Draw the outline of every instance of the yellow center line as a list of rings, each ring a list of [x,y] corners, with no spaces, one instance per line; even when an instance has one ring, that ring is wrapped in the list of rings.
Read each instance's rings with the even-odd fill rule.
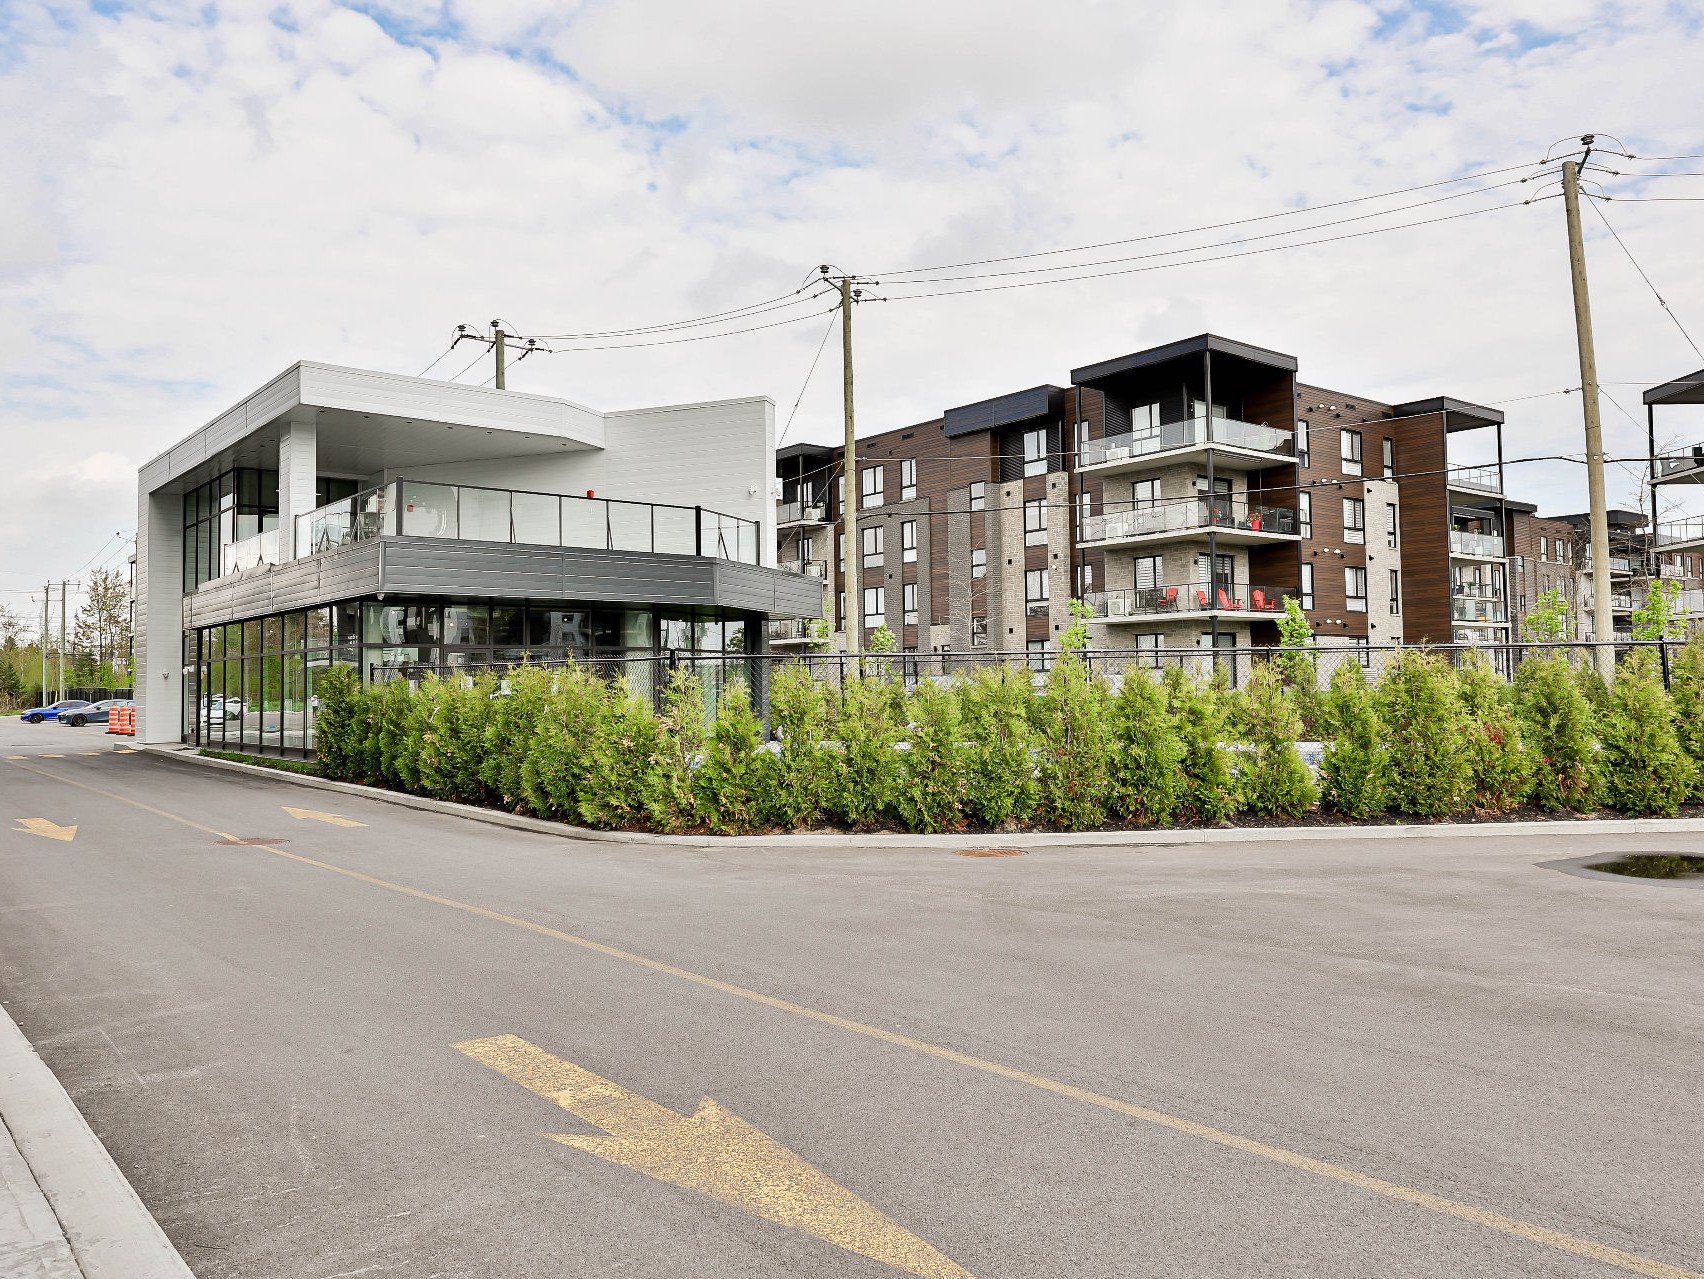
[[[515,916],[404,885],[276,847],[252,846],[259,851],[406,896],[532,933],[784,1013],[1071,1099],[1320,1177],[1652,1279],[1704,1279],[1703,1274],[1387,1180],[1294,1151],[1103,1094],[1013,1066],[975,1056],[773,996]],[[92,785],[40,769],[20,765],[26,771],[103,796],[223,839],[236,838],[193,820]]]

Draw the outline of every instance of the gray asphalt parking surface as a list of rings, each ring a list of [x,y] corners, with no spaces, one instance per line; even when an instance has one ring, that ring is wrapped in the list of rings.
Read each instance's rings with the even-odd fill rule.
[[[1652,1276],[1679,1279],[1703,1269],[1704,892],[1564,874],[1541,863],[1603,851],[1700,850],[1704,837],[1609,837],[1567,824],[1542,837],[1075,848],[971,859],[943,850],[766,849],[588,843],[518,832],[115,750],[101,730],[0,723],[0,996],[199,1276],[880,1276]],[[706,1097],[750,1128],[687,1123]]]

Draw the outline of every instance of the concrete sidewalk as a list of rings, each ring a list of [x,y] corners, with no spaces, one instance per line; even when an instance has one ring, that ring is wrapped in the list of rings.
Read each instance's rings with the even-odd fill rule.
[[[0,1279],[194,1279],[190,1271],[60,1084],[8,1014],[0,1008]]]

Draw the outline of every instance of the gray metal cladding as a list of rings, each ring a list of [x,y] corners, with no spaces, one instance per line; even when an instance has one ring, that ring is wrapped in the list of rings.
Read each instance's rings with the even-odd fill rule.
[[[578,548],[533,547],[442,539],[390,537],[275,567],[269,572],[225,583],[209,583],[183,600],[184,626],[202,626],[377,594],[673,606],[706,606],[814,618],[822,614],[821,581],[785,571],[703,557]]]
[[[1042,385],[969,405],[948,409],[943,415],[943,431],[950,438],[1049,416],[1054,412],[1058,397],[1063,396],[1063,389],[1050,385]]]

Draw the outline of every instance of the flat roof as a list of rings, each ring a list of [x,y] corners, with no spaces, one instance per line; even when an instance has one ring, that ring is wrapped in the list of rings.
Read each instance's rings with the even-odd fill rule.
[[[1613,527],[1628,529],[1642,529],[1648,521],[1648,513],[1616,508],[1611,508],[1606,513],[1608,523]],[[1590,512],[1583,512],[1550,517],[1577,526],[1589,526]]]
[[[565,399],[300,360],[210,422],[196,429],[139,469],[140,487],[150,493],[185,477],[237,463],[252,465],[277,452],[278,423],[299,413],[312,415],[318,424],[317,452],[326,473],[363,475],[398,466],[521,456],[604,447],[604,415]]]
[[[1427,399],[1412,401],[1392,406],[1393,413],[1398,417],[1419,416],[1429,414],[1446,415],[1446,431],[1473,429],[1489,425],[1499,425],[1505,422],[1505,415],[1499,410],[1448,397],[1436,397]],[[1447,420],[1451,417],[1466,420],[1454,425]]]
[[[777,449],[775,456],[778,463],[803,458],[831,459],[837,446],[809,443],[800,443]]]
[[[1643,393],[1643,402],[1647,405],[1672,404],[1704,404],[1704,368],[1685,377],[1651,388]]]
[[[1211,351],[1283,371],[1295,372],[1299,366],[1296,357],[1268,349],[1207,333],[1074,369],[1071,374],[1072,384],[1086,384],[1128,372]]]

